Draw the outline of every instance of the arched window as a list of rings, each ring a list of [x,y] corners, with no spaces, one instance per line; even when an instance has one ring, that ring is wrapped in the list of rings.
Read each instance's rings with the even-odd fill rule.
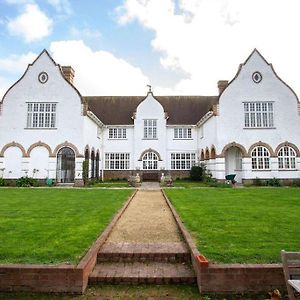
[[[158,167],[158,156],[153,152],[148,152],[144,154],[142,158],[143,164],[143,169],[146,170],[156,170]]]
[[[95,155],[94,150],[92,150],[91,155],[91,178],[95,178]]]
[[[270,155],[269,151],[266,147],[260,146],[258,146],[254,148],[251,153],[252,161],[252,169],[256,170],[260,169],[258,170],[270,169]]]
[[[296,153],[294,149],[288,146],[285,146],[281,148],[280,149],[278,152],[278,161],[279,169],[295,169],[296,167]]]
[[[74,151],[70,148],[69,147],[65,147],[60,149],[57,155],[57,182],[62,183],[70,183],[74,182],[75,174],[75,155]]]

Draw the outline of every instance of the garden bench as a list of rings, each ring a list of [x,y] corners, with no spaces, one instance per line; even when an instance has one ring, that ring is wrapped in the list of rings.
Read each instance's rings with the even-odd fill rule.
[[[283,270],[289,297],[290,300],[300,299],[300,252],[289,252],[282,250],[281,253],[282,260],[283,266]]]

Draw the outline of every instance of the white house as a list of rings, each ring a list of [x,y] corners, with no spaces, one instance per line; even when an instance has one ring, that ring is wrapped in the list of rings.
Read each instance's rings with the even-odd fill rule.
[[[40,179],[53,178],[59,183],[69,183],[82,184],[82,161],[89,160],[89,177],[94,178],[126,178],[132,174],[140,173],[144,179],[158,179],[161,173],[169,173],[174,177],[187,177],[192,165],[204,162],[211,171],[215,179],[224,180],[226,174],[237,174],[236,178],[239,182],[257,178],[266,178],[295,179],[300,178],[300,123],[298,98],[291,88],[277,76],[272,66],[255,49],[242,66],[231,82],[219,81],[219,96],[154,96],[150,90],[146,97],[82,96],[73,84],[74,70],[70,67],[62,67],[54,62],[48,52],[44,50],[33,63],[29,65],[23,76],[7,91],[0,103],[0,177],[16,179],[26,175]]]

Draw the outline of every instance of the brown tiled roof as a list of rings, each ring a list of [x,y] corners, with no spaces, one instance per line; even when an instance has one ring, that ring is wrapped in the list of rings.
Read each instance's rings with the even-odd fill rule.
[[[218,96],[154,96],[160,103],[169,117],[167,123],[172,124],[187,125],[196,124],[206,113],[212,109],[213,104],[218,103]],[[132,116],[138,105],[147,97],[143,96],[87,96],[83,99],[88,103],[88,109],[94,113],[105,125],[128,125],[133,124]]]

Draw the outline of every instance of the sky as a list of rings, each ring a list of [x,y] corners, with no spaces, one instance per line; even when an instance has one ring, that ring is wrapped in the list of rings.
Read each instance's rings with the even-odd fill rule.
[[[28,64],[32,62],[43,49],[47,49],[55,61],[61,65],[71,65],[75,71],[75,85],[83,95],[146,95],[149,83],[152,87],[155,95],[217,95],[217,80],[231,80],[235,75],[240,64],[244,62],[255,47],[274,68],[278,75],[300,95],[300,49],[299,36],[300,20],[299,16],[300,0],[84,0],[0,0],[0,100],[8,88],[22,76]]]

